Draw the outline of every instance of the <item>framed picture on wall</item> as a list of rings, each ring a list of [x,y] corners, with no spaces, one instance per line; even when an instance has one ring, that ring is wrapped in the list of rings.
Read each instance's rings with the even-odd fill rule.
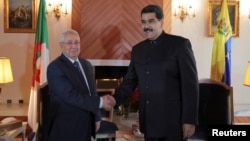
[[[7,33],[34,33],[36,29],[36,23],[35,25],[36,19],[36,9],[35,11],[36,4],[36,0],[4,0],[4,32]]]
[[[220,10],[221,1],[209,1],[208,14],[208,36],[214,36],[216,27],[217,25],[217,17],[219,16]],[[228,6],[228,10],[229,14],[230,22],[232,29],[233,33],[232,34],[233,37],[238,37],[239,35],[239,1],[229,1],[227,2]]]

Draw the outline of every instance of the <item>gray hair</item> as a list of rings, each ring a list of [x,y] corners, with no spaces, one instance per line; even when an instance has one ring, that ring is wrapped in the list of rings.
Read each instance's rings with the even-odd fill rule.
[[[60,41],[60,43],[63,43],[65,40],[65,36],[69,34],[78,35],[79,37],[79,34],[76,30],[70,29],[68,30],[67,30],[61,34]]]

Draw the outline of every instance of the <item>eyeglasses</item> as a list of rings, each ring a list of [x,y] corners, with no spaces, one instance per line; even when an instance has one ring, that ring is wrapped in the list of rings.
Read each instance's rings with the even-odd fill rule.
[[[62,42],[62,43],[70,46],[75,45],[79,45],[81,43],[78,41],[74,42]]]

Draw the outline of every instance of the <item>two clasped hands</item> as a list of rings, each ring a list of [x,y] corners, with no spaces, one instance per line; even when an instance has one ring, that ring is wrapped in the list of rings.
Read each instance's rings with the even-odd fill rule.
[[[115,106],[116,102],[113,96],[112,96],[108,94],[106,95],[105,95],[101,97],[103,101],[102,106],[102,108],[108,111],[110,111],[112,108],[113,107]]]
[[[115,106],[116,102],[113,96],[112,96],[108,94],[106,95],[105,95],[101,97],[102,99],[102,107],[100,107],[106,110],[109,111]],[[100,127],[100,121],[96,122],[96,131],[98,131]]]

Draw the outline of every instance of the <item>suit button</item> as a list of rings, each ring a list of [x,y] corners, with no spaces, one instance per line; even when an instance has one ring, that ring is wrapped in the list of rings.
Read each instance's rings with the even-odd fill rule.
[[[146,104],[149,104],[149,101],[147,99]]]
[[[151,72],[147,71],[146,74],[149,74]]]

